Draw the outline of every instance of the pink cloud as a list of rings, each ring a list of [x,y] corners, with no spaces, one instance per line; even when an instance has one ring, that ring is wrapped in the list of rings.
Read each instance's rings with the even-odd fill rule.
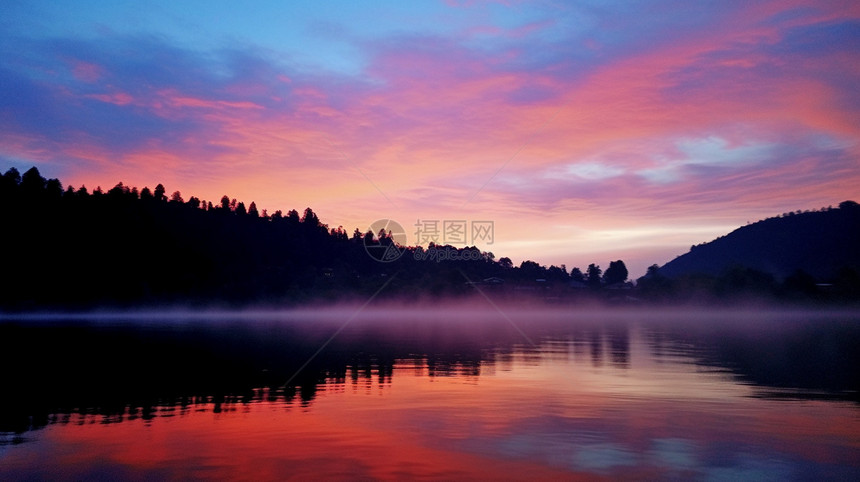
[[[80,61],[75,61],[73,64],[72,72],[75,78],[81,81],[91,83],[97,82],[102,77],[104,70],[101,66],[91,63]]]
[[[220,100],[214,101],[190,97],[176,96],[170,96],[168,101],[175,107],[188,107],[214,109],[226,108],[237,109],[263,109],[264,107],[254,103],[245,101],[239,102],[222,101]]]
[[[86,96],[86,97],[95,99],[100,101],[117,105],[122,106],[128,105],[134,103],[134,97],[126,93],[120,92],[119,93],[107,94],[91,94]]]

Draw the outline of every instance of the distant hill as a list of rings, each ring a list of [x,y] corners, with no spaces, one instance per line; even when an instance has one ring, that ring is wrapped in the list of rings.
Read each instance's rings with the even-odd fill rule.
[[[692,247],[690,251],[659,268],[659,274],[672,278],[691,274],[720,275],[730,268],[741,266],[771,274],[778,279],[783,279],[799,269],[811,275],[819,282],[833,279],[841,269],[848,268],[860,272],[860,205],[852,201],[845,201],[836,208],[818,211],[787,213],[780,216],[763,220],[740,228],[713,241]]]

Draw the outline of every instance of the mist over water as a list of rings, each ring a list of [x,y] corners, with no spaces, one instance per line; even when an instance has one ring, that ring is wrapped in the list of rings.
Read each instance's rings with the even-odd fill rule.
[[[832,306],[824,307],[788,307],[764,302],[734,303],[730,307],[689,304],[677,306],[622,304],[610,304],[594,300],[580,300],[575,303],[549,303],[541,299],[530,298],[502,301],[489,300],[479,296],[451,300],[431,299],[405,299],[401,301],[388,300],[375,302],[316,302],[306,306],[230,308],[199,306],[168,306],[163,308],[119,309],[104,308],[85,311],[0,312],[0,321],[48,321],[71,320],[118,322],[155,322],[178,323],[193,321],[212,323],[227,320],[234,320],[252,323],[264,321],[335,323],[339,320],[350,321],[391,321],[396,324],[406,319],[431,321],[453,319],[463,322],[470,320],[493,321],[516,318],[522,320],[600,321],[610,319],[633,321],[652,320],[675,320],[687,323],[718,320],[728,321],[741,320],[748,324],[752,321],[799,320],[824,317],[854,319],[860,316],[860,308]]]
[[[604,476],[628,478],[855,478],[860,472],[860,385],[860,315],[853,311],[650,309],[557,306],[495,305],[473,300],[460,303],[347,304],[282,310],[192,310],[11,316],[0,318],[0,346],[10,362],[1,367],[5,395],[0,401],[0,474],[3,478],[178,477],[284,476],[460,479]]]

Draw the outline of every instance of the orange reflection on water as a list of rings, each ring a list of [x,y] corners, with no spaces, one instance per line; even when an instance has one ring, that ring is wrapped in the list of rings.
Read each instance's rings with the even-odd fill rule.
[[[507,479],[513,474],[530,474],[542,478],[570,477],[575,474],[526,460],[506,461],[446,448],[444,444],[427,443],[420,432],[404,432],[395,424],[389,423],[385,413],[371,409],[354,418],[348,413],[333,412],[340,404],[328,407],[322,402],[311,411],[276,403],[263,402],[237,408],[233,414],[191,411],[172,418],[158,418],[150,422],[142,420],[104,425],[91,418],[85,425],[52,426],[45,433],[39,450],[36,445],[23,447],[6,461],[12,466],[41,466],[40,476],[48,478],[87,478],[97,475],[147,477],[268,480],[288,478],[310,479],[481,478]],[[43,458],[43,451],[53,452],[50,459]]]

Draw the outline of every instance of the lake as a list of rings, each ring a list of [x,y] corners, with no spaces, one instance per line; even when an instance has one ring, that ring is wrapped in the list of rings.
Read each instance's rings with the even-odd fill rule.
[[[860,315],[848,312],[711,311],[623,311],[425,306],[377,308],[350,307],[236,313],[192,312],[9,317],[0,319],[3,393],[0,402],[0,480],[165,479],[549,479],[860,480]]]

